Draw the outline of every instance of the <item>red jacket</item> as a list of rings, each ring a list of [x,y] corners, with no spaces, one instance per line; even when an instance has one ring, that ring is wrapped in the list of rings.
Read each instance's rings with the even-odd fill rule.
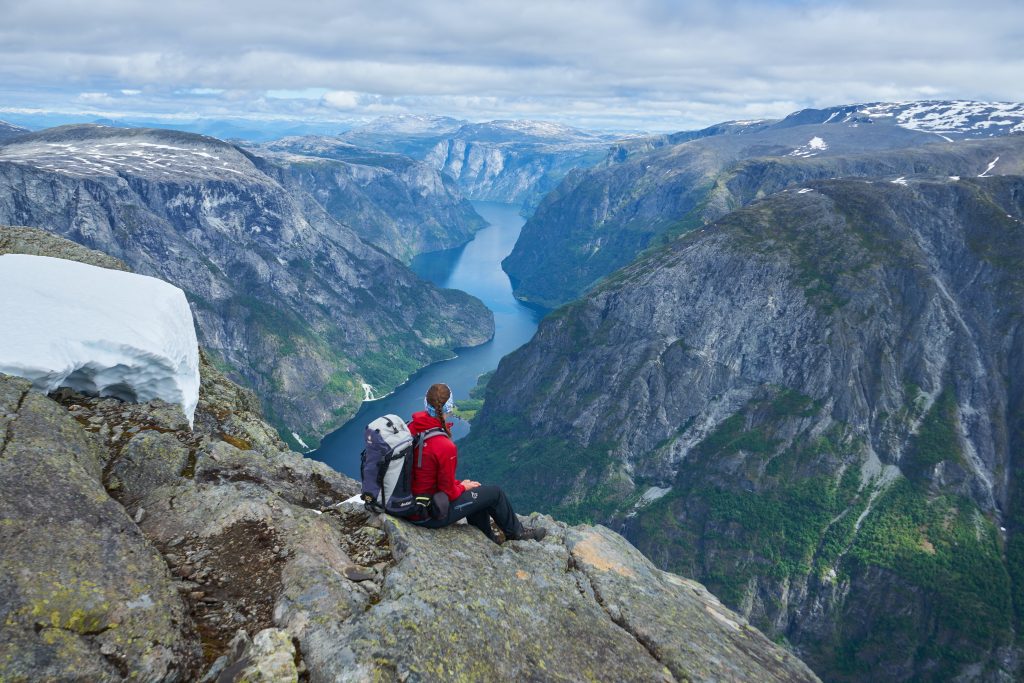
[[[457,464],[457,447],[451,439],[442,434],[426,440],[423,448],[422,467],[417,467],[418,455],[414,453],[412,485],[413,495],[432,495],[439,491],[444,491],[450,500],[456,499],[465,491],[465,487],[457,480],[455,475]],[[413,413],[412,419],[408,426],[414,436],[433,428],[441,428],[441,422],[424,411]]]

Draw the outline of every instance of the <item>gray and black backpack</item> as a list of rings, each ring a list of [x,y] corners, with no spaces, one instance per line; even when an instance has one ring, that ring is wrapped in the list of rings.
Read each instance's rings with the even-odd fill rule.
[[[414,453],[418,453],[422,463],[423,445],[428,439],[446,433],[440,428],[432,429],[413,437],[405,422],[396,415],[390,414],[377,418],[368,424],[364,433],[364,449],[361,456],[362,499],[368,511],[406,517],[416,514],[425,515],[430,504],[430,497],[426,496],[419,500],[411,491]]]

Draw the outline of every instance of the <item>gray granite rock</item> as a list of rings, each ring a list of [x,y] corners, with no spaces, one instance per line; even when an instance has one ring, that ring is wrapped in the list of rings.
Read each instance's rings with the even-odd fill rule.
[[[549,535],[543,542],[519,541],[497,546],[467,524],[431,531],[388,517],[383,524],[397,563],[387,571],[380,598],[368,609],[335,626],[336,636],[328,640],[300,637],[313,681],[428,680],[644,681],[715,680],[814,681],[818,679],[796,657],[775,645],[696,584],[657,570],[622,538],[605,528],[567,527],[544,517],[526,521],[549,528]]]
[[[79,244],[36,228],[11,226],[4,226],[0,231],[0,254],[22,254],[44,256],[74,261],[116,270],[129,271],[129,267],[120,260],[102,252],[85,247]]]
[[[185,606],[170,582],[165,563],[121,507],[107,495],[101,483],[102,442],[87,432],[59,405],[38,393],[24,392],[6,429],[0,452],[0,578],[0,678],[7,680],[81,680],[112,681],[132,677],[155,681],[181,681],[199,657],[198,643],[190,632]],[[0,376],[0,395],[9,406],[11,395],[24,391],[24,382]]]
[[[172,433],[145,430],[138,433],[129,439],[109,469],[106,480],[107,487],[117,489],[122,500],[140,500],[157,487],[177,481],[188,463],[189,451]]]
[[[698,681],[702,680],[813,681],[818,679],[795,655],[775,645],[743,618],[727,608],[701,584],[658,569],[623,537],[602,526],[578,526],[566,530],[565,542],[570,551],[572,567],[586,576],[594,597],[613,621],[635,637],[655,657],[666,665],[678,680]]]
[[[367,514],[358,504],[340,503],[359,489],[356,483],[298,454],[277,450],[273,439],[257,439],[243,449],[222,438],[230,420],[246,434],[269,435],[243,404],[222,400],[233,393],[221,376],[204,375],[208,400],[197,412],[197,433],[146,429],[130,434],[127,425],[142,422],[146,405],[118,407],[108,401],[64,393],[60,402],[27,391],[27,382],[11,378],[0,380],[0,407],[6,444],[0,456],[0,570],[4,628],[0,641],[0,678],[84,676],[93,681],[120,681],[132,676],[155,680],[210,680],[294,681],[301,669],[310,681],[427,680],[647,681],[700,680],[734,677],[762,680],[815,680],[796,659],[760,635],[694,583],[660,572],[617,535],[603,528],[570,528],[544,517],[526,521],[551,531],[545,542],[508,542],[499,547],[465,524],[437,531]],[[105,462],[110,489],[137,511],[137,524],[102,488]],[[111,419],[128,437],[111,440]],[[178,471],[189,444],[191,466]]]

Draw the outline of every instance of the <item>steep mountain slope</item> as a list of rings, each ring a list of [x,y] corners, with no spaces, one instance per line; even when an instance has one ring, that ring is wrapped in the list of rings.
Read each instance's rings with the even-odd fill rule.
[[[402,155],[369,151],[328,137],[285,138],[252,150],[274,166],[260,166],[283,184],[309,194],[335,219],[351,227],[364,241],[379,247],[407,263],[417,254],[460,246],[469,240],[486,223],[461,195],[452,180],[426,164]]]
[[[450,356],[453,347],[482,343],[492,335],[493,319],[481,302],[461,293],[439,291],[361,239],[346,226],[331,218],[311,197],[290,193],[237,148],[211,138],[168,131],[71,126],[28,135],[0,148],[0,223],[37,226],[121,258],[139,272],[161,277],[185,289],[195,314],[201,343],[240,373],[258,392],[270,417],[288,438],[293,431],[310,444],[353,413],[363,397],[361,382],[392,388],[420,366]]]
[[[862,105],[796,112],[782,121],[722,124],[702,131],[632,141],[615,147],[606,162],[593,170],[573,172],[544,201],[524,227],[520,242],[502,265],[516,283],[516,296],[551,307],[574,299],[606,275],[624,265],[663,236],[670,237],[716,219],[753,198],[751,193],[735,195],[732,177],[758,171],[745,165],[775,159],[773,184],[764,194],[801,182],[806,177],[879,176],[892,173],[894,178],[917,173],[982,174],[999,150],[979,166],[959,159],[947,169],[939,163],[922,167],[918,156],[892,154],[877,161],[879,151],[903,150],[971,135],[987,137],[1020,131],[1024,117],[1024,105],[988,105],[977,103],[915,103],[903,105]],[[738,182],[759,185],[759,177]]]
[[[1024,334],[1024,177],[902,180],[822,180],[754,202],[622,269],[582,299],[549,315],[531,342],[502,361],[462,452],[474,478],[501,482],[529,507],[613,524],[661,567],[691,574],[774,637],[785,637],[825,680],[886,680],[1013,680],[1020,675],[1021,652],[1015,644],[1024,612],[1022,434],[1024,423]]]
[[[28,130],[0,120],[0,141],[6,140],[25,133],[29,132]]]

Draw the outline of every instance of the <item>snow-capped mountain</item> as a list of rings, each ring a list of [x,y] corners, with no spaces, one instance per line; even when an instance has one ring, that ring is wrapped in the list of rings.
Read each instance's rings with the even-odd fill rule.
[[[856,104],[822,109],[803,110],[786,117],[779,125],[803,125],[814,123],[854,126],[867,125],[892,125],[911,130],[932,133],[948,141],[993,137],[1004,135],[1024,133],[1024,103],[1003,103],[964,101],[920,101],[912,102]]]
[[[236,180],[245,179],[263,182],[262,175],[238,148],[214,138],[168,130],[116,128],[98,125],[73,125],[50,129],[14,140],[0,147],[0,162],[25,165],[78,178],[102,176],[117,177],[124,175],[142,176],[154,179],[179,179],[183,177],[206,180]]]

